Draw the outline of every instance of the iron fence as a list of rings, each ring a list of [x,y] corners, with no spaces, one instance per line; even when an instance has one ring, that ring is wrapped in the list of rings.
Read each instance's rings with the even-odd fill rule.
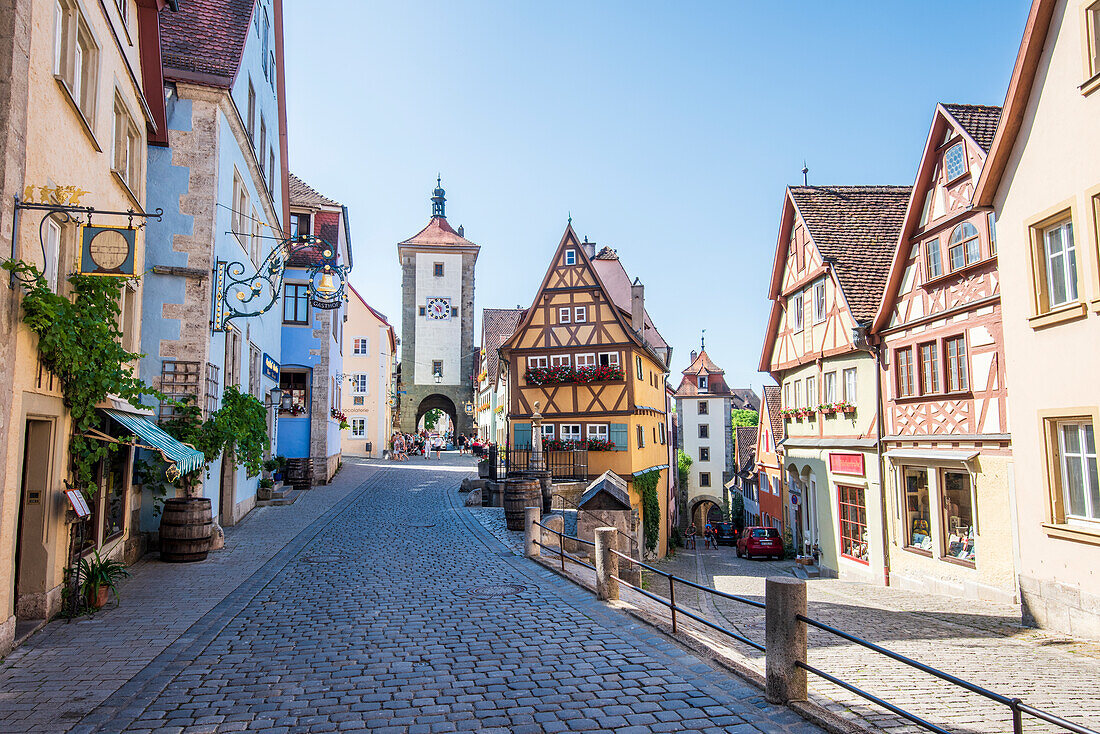
[[[532,461],[532,451],[528,449],[505,449],[491,446],[487,453],[489,479],[493,481],[519,476],[536,470],[537,462]],[[588,477],[588,450],[566,450],[564,451],[544,451],[541,469],[550,471],[552,479],[563,481],[586,481]]]
[[[1011,698],[913,659],[804,615],[798,614],[794,617],[806,625],[843,639],[1009,708],[1012,716],[1013,734],[1021,734],[1024,730],[1024,714],[1077,734],[1100,734],[1100,732],[1041,709],[1026,705],[1020,698]],[[619,575],[610,575],[616,582],[670,609],[672,632],[677,632],[677,614],[682,615],[766,654],[765,646],[677,604],[675,600],[675,584],[679,583],[722,599],[737,602],[761,610],[767,609],[766,603],[717,590],[668,573],[613,549],[609,549],[616,557],[667,579],[669,584],[669,595],[668,599],[626,581]],[[803,661],[795,661],[796,666],[883,708],[929,731],[939,734],[953,733],[875,695]],[[568,539],[591,547],[595,544],[547,527],[538,521],[538,527],[557,535],[560,550],[546,547],[536,540],[536,545],[561,557],[561,567],[564,572],[566,559],[595,571],[596,567],[564,552],[564,540]]]

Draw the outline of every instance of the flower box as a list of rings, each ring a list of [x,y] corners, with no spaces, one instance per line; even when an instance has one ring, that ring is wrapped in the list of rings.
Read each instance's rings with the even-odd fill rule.
[[[539,386],[550,384],[583,384],[595,382],[622,380],[624,375],[622,368],[617,365],[599,365],[601,366],[583,367],[562,366],[529,368],[525,375],[526,385]]]

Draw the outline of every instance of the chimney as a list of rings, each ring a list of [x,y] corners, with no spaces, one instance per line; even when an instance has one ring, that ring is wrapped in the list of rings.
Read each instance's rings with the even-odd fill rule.
[[[589,242],[586,235],[583,244],[582,242],[582,246],[588,258],[591,259],[595,257],[595,251],[596,243]]]
[[[693,364],[696,360],[698,356],[698,352],[694,350],[692,350],[690,354],[690,363]]]
[[[644,327],[644,284],[643,286],[637,277],[631,287],[631,326],[642,338],[645,342]]]

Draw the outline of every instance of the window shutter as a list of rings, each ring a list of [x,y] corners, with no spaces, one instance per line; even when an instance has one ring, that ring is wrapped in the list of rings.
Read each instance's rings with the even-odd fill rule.
[[[531,448],[532,433],[532,427],[530,423],[516,423],[514,427],[514,442],[513,449],[528,450]]]
[[[609,439],[614,445],[614,451],[624,451],[628,450],[628,424],[623,424],[611,423],[609,429]]]

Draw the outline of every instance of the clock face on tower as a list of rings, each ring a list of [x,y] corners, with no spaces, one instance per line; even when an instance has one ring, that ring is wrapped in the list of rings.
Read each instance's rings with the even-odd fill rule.
[[[451,315],[450,298],[428,298],[426,306],[426,314],[429,319],[438,320],[448,320]]]

